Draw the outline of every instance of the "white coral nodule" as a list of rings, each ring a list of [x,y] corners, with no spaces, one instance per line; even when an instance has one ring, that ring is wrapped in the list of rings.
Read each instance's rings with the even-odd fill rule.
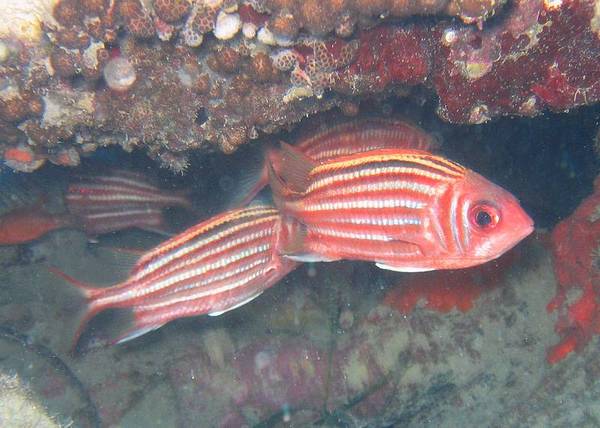
[[[230,14],[221,11],[217,16],[215,27],[213,33],[216,38],[222,40],[227,40],[233,38],[240,30],[242,26],[242,22],[239,14],[235,13]]]

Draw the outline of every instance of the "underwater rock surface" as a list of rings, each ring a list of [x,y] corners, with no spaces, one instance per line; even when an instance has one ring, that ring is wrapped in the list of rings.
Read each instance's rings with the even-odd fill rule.
[[[210,426],[231,426],[250,425],[283,426],[285,421],[306,426],[319,422],[326,425],[377,426],[400,424],[407,426],[455,426],[459,424],[505,424],[508,418],[514,422],[548,423],[548,412],[565,411],[557,416],[563,422],[576,425],[600,416],[591,402],[595,398],[589,384],[596,376],[597,347],[589,346],[562,364],[546,364],[546,350],[558,340],[552,329],[556,318],[546,310],[547,301],[556,286],[550,254],[534,237],[526,241],[522,256],[511,258],[498,284],[484,289],[469,310],[435,310],[422,299],[404,315],[383,302],[386,293],[411,281],[413,276],[385,273],[365,264],[351,263],[321,264],[299,270],[260,299],[229,314],[217,318],[203,317],[175,322],[150,335],[126,345],[92,350],[75,358],[67,354],[71,338],[62,333],[74,328],[64,284],[47,271],[47,265],[66,267],[88,280],[109,283],[117,279],[102,257],[84,248],[85,235],[68,231],[57,231],[43,241],[47,261],[23,266],[7,266],[3,274],[7,283],[20,285],[19,294],[10,289],[12,305],[28,308],[30,322],[18,324],[33,342],[43,343],[57,354],[84,386],[96,407],[103,426],[133,426],[141,420],[149,421],[149,426],[188,426],[192,421],[203,420]],[[45,389],[54,401],[70,401],[63,387]],[[9,289],[2,287],[2,301],[8,298]],[[72,254],[80,254],[75,265]],[[563,398],[571,404],[567,410]]]

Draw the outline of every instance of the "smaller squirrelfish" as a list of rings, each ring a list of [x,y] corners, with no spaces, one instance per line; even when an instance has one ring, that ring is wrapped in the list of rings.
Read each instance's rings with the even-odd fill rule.
[[[298,261],[330,261],[342,259],[373,261],[381,268],[406,272],[463,268],[480,264],[499,257],[533,231],[533,222],[520,206],[518,200],[508,192],[476,173],[456,163],[424,151],[400,149],[383,149],[337,158],[318,164],[291,146],[283,144],[281,151],[272,151],[270,165],[271,185],[276,203],[284,216],[280,252]]]
[[[109,309],[118,309],[112,319],[103,325],[100,336],[111,344],[124,342],[156,329],[168,322],[179,318],[203,315],[219,315],[251,301],[297,266],[296,262],[279,256],[274,250],[280,227],[280,215],[274,207],[261,205],[226,212],[201,223],[168,240],[142,256],[124,282],[107,288],[99,288],[85,284],[55,269],[55,273],[78,287],[86,302],[73,343],[74,349],[87,323],[99,313]]]
[[[404,120],[379,118],[369,118],[341,123],[327,128],[321,131],[299,139],[294,146],[298,150],[314,161],[321,162],[338,157],[377,149],[392,148],[401,148],[431,151],[438,148],[438,141],[422,129]],[[248,190],[241,204],[245,205],[268,184],[269,180],[267,163],[265,161],[256,180],[245,186]]]
[[[192,207],[189,199],[180,192],[170,192],[153,185],[149,178],[141,173],[117,169],[113,169],[105,174],[86,177],[69,185],[66,196],[66,200],[69,211],[80,218],[84,230],[90,235],[96,235],[125,229],[133,227],[155,231],[164,230],[163,208],[171,206]]]

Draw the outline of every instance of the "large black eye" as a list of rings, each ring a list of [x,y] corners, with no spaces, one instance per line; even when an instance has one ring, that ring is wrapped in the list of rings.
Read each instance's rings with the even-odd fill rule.
[[[481,202],[471,207],[469,214],[470,222],[476,227],[481,230],[487,230],[493,228],[497,225],[500,220],[500,214],[497,208],[492,205],[488,203]]]
[[[483,228],[487,227],[492,222],[492,218],[490,214],[486,211],[482,210],[479,210],[476,214],[475,220],[476,220],[477,225]]]

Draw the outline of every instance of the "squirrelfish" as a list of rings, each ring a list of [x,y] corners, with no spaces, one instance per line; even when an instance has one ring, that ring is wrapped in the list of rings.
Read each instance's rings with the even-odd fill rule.
[[[404,148],[431,151],[438,148],[438,142],[434,137],[415,125],[403,120],[378,118],[368,118],[337,124],[298,140],[294,147],[308,157],[317,162],[322,162],[336,157],[378,149],[391,148]],[[258,178],[244,186],[248,189],[241,204],[245,205],[268,184],[269,180],[267,163],[265,162],[261,167]]]
[[[279,256],[274,250],[280,227],[280,215],[273,206],[260,205],[226,212],[201,223],[166,241],[141,257],[125,281],[112,287],[102,288],[87,285],[59,271],[53,271],[78,287],[86,302],[73,343],[74,348],[82,332],[89,321],[99,313],[108,309],[119,309],[111,320],[104,325],[104,332],[100,335],[110,343],[120,343],[134,338],[156,329],[174,319],[206,314],[219,315],[251,301],[296,267],[296,262]]]
[[[180,192],[169,192],[154,185],[147,176],[142,173],[117,169],[113,169],[105,174],[86,177],[69,185],[66,196],[66,200],[69,211],[80,218],[83,227],[88,234],[93,235],[101,234],[133,227],[157,231],[165,230],[162,210],[166,207],[175,206],[190,208],[191,204],[188,198]]]
[[[319,164],[285,143],[280,152],[271,152],[270,173],[274,198],[284,217],[280,251],[287,256],[300,261],[328,261],[346,259],[374,261],[381,268],[402,271],[418,271],[463,268],[480,264],[498,257],[533,231],[533,223],[513,195],[474,172],[454,162],[424,151],[401,149],[381,149],[333,159]]]

